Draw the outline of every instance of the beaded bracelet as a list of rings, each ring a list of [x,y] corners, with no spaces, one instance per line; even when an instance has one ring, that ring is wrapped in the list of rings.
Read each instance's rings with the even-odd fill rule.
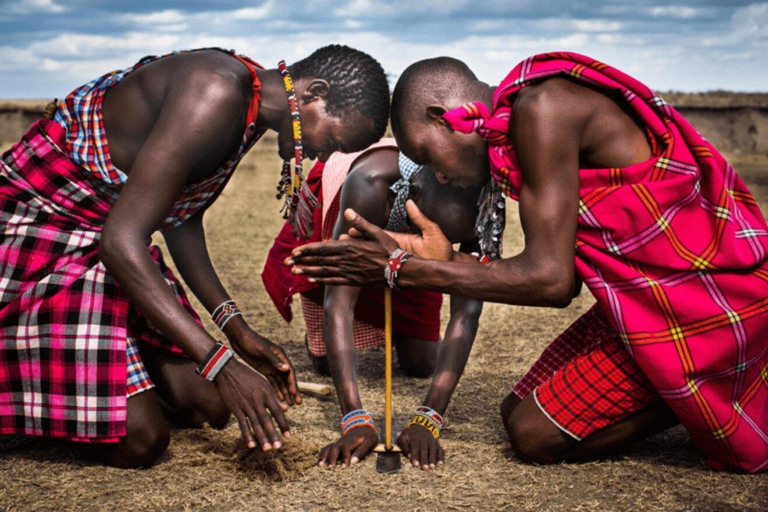
[[[406,261],[413,256],[411,254],[397,247],[390,256],[384,270],[385,279],[389,287],[393,289],[398,289],[397,284],[399,273],[405,261]]]
[[[213,382],[216,377],[221,370],[233,356],[234,352],[221,343],[219,342],[211,349],[197,368],[196,372],[205,378],[209,381]]]
[[[408,427],[415,425],[421,426],[427,429],[437,441],[440,437],[440,427],[429,417],[423,414],[416,414],[408,425]]]
[[[341,425],[342,435],[344,436],[353,429],[361,427],[368,427],[376,430],[374,419],[371,413],[363,409],[358,409],[347,414],[342,418]]]
[[[477,252],[474,252],[470,255],[476,258],[480,264],[486,264],[491,262],[494,261],[491,257],[486,254],[482,254]]]
[[[216,307],[211,316],[213,321],[222,331],[229,320],[235,316],[242,315],[241,311],[233,300],[228,300]]]
[[[434,422],[436,423],[441,431],[444,424],[444,420],[442,416],[436,411],[429,407],[425,406],[420,406],[416,408],[416,415],[424,415],[430,418]]]

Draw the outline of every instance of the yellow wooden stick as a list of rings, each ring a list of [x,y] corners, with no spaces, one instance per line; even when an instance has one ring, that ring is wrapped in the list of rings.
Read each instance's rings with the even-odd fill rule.
[[[392,306],[391,289],[386,287],[385,292],[385,449],[389,452],[392,448],[392,353]]]

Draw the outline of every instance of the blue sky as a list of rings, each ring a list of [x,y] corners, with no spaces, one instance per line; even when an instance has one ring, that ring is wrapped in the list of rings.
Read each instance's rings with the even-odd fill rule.
[[[576,51],[598,58],[635,76],[655,89],[693,91],[720,89],[768,92],[768,2],[697,0],[630,0],[599,1],[593,0],[348,0],[338,1],[320,0],[184,1],[0,0],[0,98],[44,98],[64,95],[74,87],[113,69],[129,66],[144,55],[164,53],[176,49],[210,46],[233,48],[272,68],[280,58],[293,61],[328,43],[343,43],[374,54],[394,80],[408,64],[423,58],[447,54],[465,60],[483,81],[498,83],[517,62],[534,53],[556,50]]]

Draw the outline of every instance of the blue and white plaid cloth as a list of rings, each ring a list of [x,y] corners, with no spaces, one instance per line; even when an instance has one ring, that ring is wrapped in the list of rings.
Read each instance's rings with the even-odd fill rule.
[[[389,188],[395,193],[395,199],[392,206],[390,216],[385,229],[389,231],[405,233],[410,231],[410,227],[407,221],[408,217],[405,204],[409,197],[411,180],[424,168],[408,158],[404,154],[400,153],[398,162],[401,178]]]

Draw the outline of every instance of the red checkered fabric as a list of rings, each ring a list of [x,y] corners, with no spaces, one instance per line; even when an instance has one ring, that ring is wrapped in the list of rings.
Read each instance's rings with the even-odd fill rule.
[[[596,303],[592,308],[573,323],[544,350],[539,358],[512,390],[522,401],[540,385],[551,378],[558,371],[575,358],[587,352],[608,339],[614,339],[616,334],[607,317]]]
[[[548,380],[535,389],[534,398],[541,409],[561,430],[578,440],[629,417],[655,403],[660,402],[661,398],[616,335],[612,337],[607,336],[585,353],[576,357],[565,365]]]
[[[151,389],[155,387],[151,380],[140,356],[138,343],[135,338],[129,336],[127,339],[127,385],[126,392],[127,398],[137,395],[144,391]]]
[[[146,322],[99,261],[98,253],[101,230],[111,206],[110,198],[100,194],[94,185],[96,178],[72,162],[64,151],[65,133],[56,122],[42,120],[35,124],[21,140],[4,154],[0,174],[0,263],[0,392],[0,434],[41,435],[77,441],[113,442],[124,436],[128,390],[127,337],[179,354],[183,352]],[[162,261],[160,250],[155,246],[147,248],[181,305],[201,324],[178,281]],[[209,186],[219,186],[223,182],[210,180]]]
[[[710,466],[753,472],[768,471],[768,253],[768,225],[755,198],[731,164],[656,92],[619,70],[597,60],[570,52],[553,52],[530,57],[515,67],[494,92],[492,112],[481,102],[458,107],[442,117],[453,129],[487,138],[489,165],[495,182],[507,196],[517,200],[524,189],[526,175],[510,137],[516,97],[522,89],[551,77],[565,77],[605,91],[632,113],[647,133],[653,155],[648,160],[624,168],[582,169],[579,174],[579,208],[575,242],[575,269],[610,319],[626,349],[700,447],[709,455]]]
[[[314,356],[321,357],[326,355],[323,331],[323,307],[301,294],[301,298],[302,310],[305,322],[309,350]],[[384,331],[368,323],[355,318],[353,325],[353,333],[356,350],[373,348],[384,344]]]

